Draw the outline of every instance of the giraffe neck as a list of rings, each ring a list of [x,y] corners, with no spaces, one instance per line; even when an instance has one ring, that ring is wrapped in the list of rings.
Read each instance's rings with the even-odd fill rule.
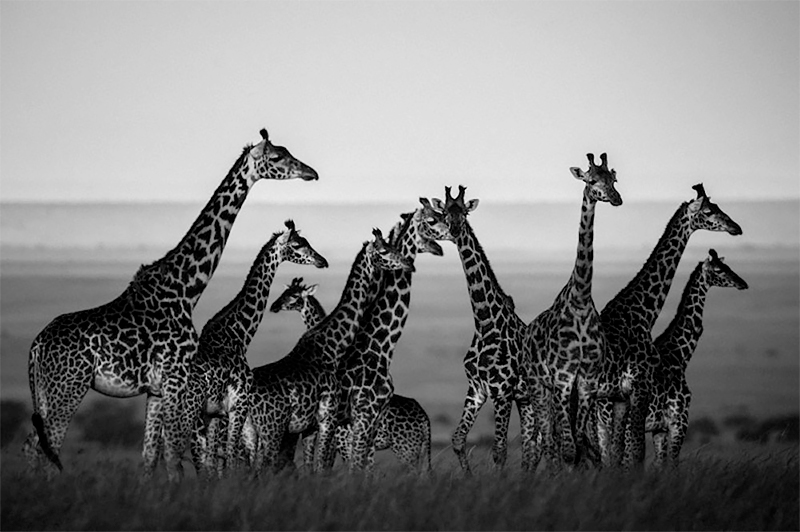
[[[166,289],[174,293],[175,297],[186,300],[194,308],[216,269],[234,222],[252,186],[256,180],[255,173],[251,171],[248,150],[245,150],[216,190],[181,241],[158,262],[169,271]]]
[[[465,221],[463,229],[455,240],[467,281],[468,292],[470,297],[474,320],[476,329],[482,329],[492,323],[494,311],[505,306],[507,297],[499,285],[486,256],[469,223]]]
[[[314,335],[318,342],[322,342],[323,347],[322,352],[314,353],[322,363],[335,366],[347,347],[352,343],[365,310],[377,290],[374,267],[367,253],[365,244],[355,259],[339,302],[332,312],[326,316],[320,324],[311,331]]]
[[[394,270],[379,272],[379,292],[370,306],[369,315],[369,321],[358,332],[359,337],[363,337],[364,343],[357,339],[356,345],[368,345],[367,349],[371,354],[379,356],[385,360],[384,368],[388,366],[391,362],[395,348],[400,338],[409,313],[412,277],[412,272]],[[398,250],[401,255],[413,262],[417,253],[417,244],[418,232],[417,225],[409,218],[404,226],[400,231],[398,237]]]
[[[701,261],[693,271],[685,287],[675,316],[663,333],[654,341],[659,350],[668,352],[671,357],[682,364],[686,368],[696,348],[703,331],[703,311],[709,286],[702,269],[704,264]]]
[[[626,315],[636,319],[639,324],[652,329],[665,301],[682,255],[693,231],[688,213],[688,203],[684,203],[677,209],[652,252],[641,269],[628,285],[615,296],[603,310],[603,314],[618,316]]]
[[[314,296],[309,296],[303,299],[303,305],[299,311],[304,324],[309,329],[311,329],[324,319],[326,315],[324,309],[318,299]]]
[[[205,325],[202,332],[201,338],[211,335],[224,335],[230,347],[234,347],[246,350],[258,329],[264,314],[275,273],[281,261],[281,254],[277,243],[280,233],[276,233],[262,248],[254,261],[242,287],[238,294]],[[237,342],[235,346],[229,344],[233,341]]]
[[[584,307],[592,304],[593,253],[594,222],[596,202],[591,196],[590,190],[588,186],[584,188],[579,231],[577,253],[573,271],[569,283],[570,289],[567,295],[572,306]]]

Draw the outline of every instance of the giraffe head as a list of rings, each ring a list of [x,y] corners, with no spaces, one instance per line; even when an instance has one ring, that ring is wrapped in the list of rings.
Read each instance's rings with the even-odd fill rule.
[[[285,310],[294,310],[299,311],[304,307],[306,299],[315,293],[318,285],[314,284],[310,285],[303,285],[303,277],[297,277],[292,280],[291,284],[287,285],[283,293],[275,300],[269,310],[275,313]]]
[[[614,169],[609,169],[607,162],[607,156],[605,152],[600,155],[601,165],[595,165],[594,154],[590,153],[586,155],[589,161],[589,169],[585,172],[576,166],[569,169],[574,177],[584,182],[592,200],[597,201],[607,202],[614,206],[622,205],[623,201],[619,193],[615,188],[616,178],[616,173]]]
[[[283,146],[276,146],[271,143],[266,129],[261,129],[262,141],[246,149],[247,157],[247,170],[254,173],[254,179],[264,179],[285,180],[298,178],[306,181],[317,180],[319,176],[314,169],[297,159]]]
[[[276,243],[282,261],[287,261],[303,265],[311,264],[319,268],[324,268],[328,267],[328,261],[312,248],[306,239],[300,235],[292,219],[285,222],[286,230],[278,234]]]
[[[709,286],[726,287],[732,287],[741,290],[748,288],[748,284],[728,266],[723,262],[724,258],[718,256],[714,249],[709,249],[709,257],[703,262],[702,269]]]
[[[435,240],[447,240],[452,241],[453,237],[446,222],[444,212],[436,209],[427,198],[420,197],[419,199],[421,206],[414,214],[419,217],[420,222],[419,227],[421,233],[426,237]]]
[[[386,270],[384,271],[398,270],[415,272],[414,263],[402,255],[399,251],[384,240],[381,231],[376,228],[373,231],[373,240],[366,243],[366,252],[370,263],[375,270]]]
[[[459,184],[459,195],[454,199],[451,194],[451,187],[447,186],[445,188],[446,195],[444,203],[436,197],[432,201],[433,208],[440,214],[450,236],[451,240],[457,238],[462,232],[466,223],[467,215],[478,207],[479,199],[473,199],[465,202],[463,197],[467,188]]]
[[[714,203],[710,199],[707,195],[702,184],[698,184],[692,187],[697,193],[697,197],[688,203],[687,210],[691,220],[691,226],[692,230],[702,229],[712,231],[725,231],[732,235],[742,235],[742,228],[725,213]]]
[[[389,235],[388,242],[397,249],[401,249],[400,238],[404,235],[405,231],[414,230],[413,234],[415,238],[414,243],[417,253],[429,253],[438,256],[442,256],[443,252],[442,248],[435,240],[420,214],[421,209],[417,209],[417,211],[401,214],[401,220],[394,226]]]

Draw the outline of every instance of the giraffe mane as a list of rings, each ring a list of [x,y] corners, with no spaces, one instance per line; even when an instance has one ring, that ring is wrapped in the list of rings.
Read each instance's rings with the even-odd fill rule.
[[[471,233],[472,239],[475,245],[476,249],[475,251],[483,258],[483,261],[486,266],[487,274],[492,284],[496,289],[499,295],[503,299],[503,303],[507,305],[510,304],[512,310],[514,310],[514,306],[513,299],[505,292],[497,279],[489,260],[481,244],[475,235],[470,223],[465,223],[465,228]]]
[[[275,232],[270,238],[262,247],[256,257],[251,264],[250,268],[241,288],[237,295],[230,300],[224,307],[214,314],[212,318],[207,321],[203,328],[205,331],[205,326],[219,319],[231,310],[234,305],[244,294],[247,290],[248,281],[254,276],[257,269],[263,261],[263,259],[267,252],[274,243],[278,236],[282,234],[281,232]]]
[[[394,247],[398,246],[402,237],[408,230],[412,222],[414,213],[401,213],[401,221],[390,231],[387,242],[388,242],[390,246]]]
[[[247,156],[252,145],[248,145],[243,149],[241,154],[231,167],[227,174],[225,179],[219,184],[214,193],[206,203],[201,212],[207,211],[215,201],[222,189],[226,186],[230,179],[242,166]],[[190,227],[175,247],[174,247],[158,261],[169,262],[172,258],[174,253],[183,246],[187,238],[191,235],[196,233],[198,229],[198,225],[203,223],[202,216],[195,219]]]
[[[649,255],[635,275],[618,294],[628,291],[635,285],[638,284],[640,275],[642,274],[648,264],[657,259],[656,255],[658,247],[658,244],[656,244]],[[685,201],[676,209],[664,228],[659,239],[663,238],[668,228],[680,217],[682,217],[691,201]]]
[[[366,253],[366,249],[370,242],[368,241],[363,243],[353,262],[340,298],[333,310],[324,317],[315,327],[308,330],[304,334],[304,336],[315,330],[322,330],[322,328],[326,327],[330,320],[334,319],[336,312],[341,306],[346,295],[352,291],[352,286],[358,282],[358,277],[357,272],[354,271],[356,264],[360,263]]]

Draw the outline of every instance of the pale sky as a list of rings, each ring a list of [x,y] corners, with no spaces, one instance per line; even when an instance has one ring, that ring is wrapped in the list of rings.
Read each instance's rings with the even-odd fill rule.
[[[4,201],[206,201],[246,143],[257,141],[259,128],[267,127],[273,140],[319,171],[318,183],[258,183],[249,201],[414,201],[419,195],[442,195],[442,186],[464,184],[482,201],[579,200],[580,190],[569,173],[569,166],[586,167],[585,153],[607,151],[625,201],[691,198],[691,185],[702,180],[714,199],[800,198],[800,36],[800,3],[793,1],[264,1],[4,1],[0,2],[0,194]]]

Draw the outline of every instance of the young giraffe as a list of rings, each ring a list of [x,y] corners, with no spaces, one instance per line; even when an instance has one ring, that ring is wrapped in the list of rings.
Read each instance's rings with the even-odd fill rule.
[[[429,416],[415,399],[393,394],[389,400],[385,413],[380,417],[375,438],[375,450],[390,449],[400,462],[411,468],[421,467],[423,456],[427,461],[427,470],[430,471],[431,428]],[[273,312],[279,312],[283,310],[295,310],[299,312],[306,327],[310,329],[325,317],[325,310],[314,295],[317,285],[305,286],[302,278],[295,278],[269,309]],[[335,438],[336,450],[348,463],[351,459],[349,450],[350,430],[344,424],[336,427]],[[304,438],[304,462],[310,466],[313,453],[314,437]],[[294,445],[288,451],[288,460],[293,460]]]
[[[229,460],[233,456],[248,409],[248,392],[252,385],[252,373],[246,358],[246,352],[262,320],[274,276],[279,264],[285,261],[325,268],[329,264],[298,232],[293,221],[289,220],[285,222],[286,230],[275,233],[261,249],[251,267],[242,288],[234,298],[205,324],[200,335],[198,352],[192,365],[186,394],[189,411],[194,420],[191,444],[193,462],[198,472],[210,472],[216,457],[218,430],[228,428],[224,457]]]
[[[532,349],[546,357],[552,383],[552,403],[555,441],[551,444],[554,451],[559,453],[563,462],[573,464],[585,456],[586,446],[578,447],[576,439],[586,434],[588,418],[597,384],[597,376],[605,348],[605,340],[600,327],[599,317],[592,296],[594,218],[596,202],[601,201],[617,206],[622,205],[622,198],[615,188],[616,172],[608,168],[606,154],[602,153],[600,166],[596,165],[593,154],[587,154],[590,166],[586,172],[576,167],[570,168],[572,175],[585,183],[581,211],[577,255],[571,276],[550,307],[537,316],[528,327],[528,341],[536,344]],[[577,412],[572,412],[571,401],[573,390],[577,391],[578,405]]]
[[[57,317],[41,331],[32,344],[29,356],[29,379],[33,402],[33,429],[23,447],[31,465],[37,465],[41,452],[50,461],[45,463],[49,475],[62,468],[58,455],[73,414],[90,388],[112,397],[130,397],[147,393],[147,401],[143,453],[145,478],[151,476],[155,468],[163,434],[165,459],[170,480],[179,480],[182,475],[181,459],[189,426],[182,403],[190,364],[197,350],[198,336],[192,321],[192,312],[217,267],[232,226],[251,187],[260,179],[286,180],[291,179],[315,180],[319,177],[314,170],[292,156],[285,148],[271,144],[266,129],[261,129],[262,142],[246,147],[181,241],[161,259],[141,268],[126,290],[117,298],[102,306]]]
[[[655,371],[653,396],[647,417],[646,430],[652,434],[655,452],[655,465],[667,464],[676,465],[687,430],[691,395],[686,379],[686,370],[703,332],[703,312],[707,293],[710,287],[732,287],[741,290],[748,288],[748,284],[720,259],[714,250],[710,249],[708,258],[698,263],[688,280],[676,313],[670,324],[653,342],[660,357],[660,362]]]
[[[302,433],[316,426],[318,431],[313,467],[315,472],[332,466],[332,443],[340,399],[340,388],[336,373],[337,366],[343,352],[353,340],[363,313],[378,290],[379,270],[413,270],[413,266],[382,239],[381,231],[374,229],[374,240],[364,243],[354,262],[338,305],[323,321],[303,335],[290,353],[278,361],[254,369],[254,382],[249,420],[243,432],[243,438],[250,457],[256,460],[256,471],[261,470],[264,465],[275,468],[279,448],[286,433]]]
[[[538,424],[545,423],[546,409],[541,397],[535,397],[536,390],[530,388],[525,372],[531,361],[527,358],[532,354],[524,350],[525,325],[515,312],[513,300],[503,292],[492,270],[484,251],[467,220],[467,214],[478,207],[478,199],[464,201],[465,187],[459,185],[459,195],[453,199],[450,187],[445,187],[446,196],[445,203],[435,197],[433,205],[448,227],[450,235],[458,249],[465,274],[473,312],[475,330],[471,345],[464,358],[464,365],[468,383],[468,389],[460,421],[452,437],[453,448],[465,473],[471,473],[466,451],[466,439],[480,409],[487,399],[491,399],[495,409],[495,432],[492,456],[495,467],[500,468],[505,464],[507,453],[507,434],[513,400],[516,402],[522,422],[523,470],[533,470],[537,462],[534,445],[539,433]]]
[[[349,421],[350,440],[348,465],[351,471],[371,469],[374,463],[374,443],[379,424],[394,390],[390,369],[395,348],[400,338],[410,310],[412,272],[406,271],[381,271],[380,290],[369,307],[354,341],[346,351],[340,363],[338,372],[342,390],[342,398],[339,419]],[[420,251],[430,251],[439,257],[443,254],[440,246],[432,239],[449,239],[449,231],[443,222],[425,223],[435,215],[428,201],[423,201],[421,206],[413,212],[402,215],[402,220],[390,233],[389,243],[412,264]]]
[[[742,235],[741,227],[707,197],[702,184],[692,187],[698,193],[695,199],[681,204],[675,212],[651,254],[639,272],[601,311],[601,325],[606,336],[607,350],[602,368],[598,398],[598,438],[603,464],[608,465],[622,463],[626,468],[643,462],[645,447],[645,425],[653,382],[653,373],[659,362],[659,356],[652,342],[652,329],[665,301],[681,257],[690,237],[696,230],[725,231],[732,235]]]

